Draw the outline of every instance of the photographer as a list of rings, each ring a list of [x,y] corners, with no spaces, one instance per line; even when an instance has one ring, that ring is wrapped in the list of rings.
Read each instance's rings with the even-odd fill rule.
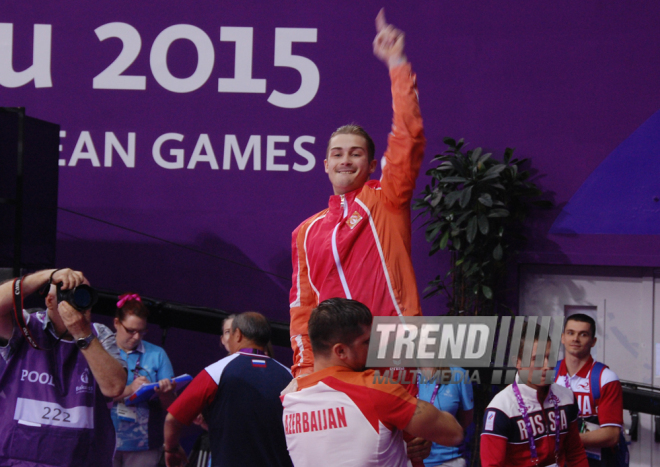
[[[0,464],[30,466],[111,466],[115,442],[114,431],[107,403],[112,398],[121,394],[126,384],[127,374],[118,359],[119,354],[114,335],[106,326],[90,322],[90,310],[79,311],[66,301],[57,302],[57,284],[64,293],[88,282],[82,273],[68,269],[40,271],[20,279],[11,280],[0,285],[0,392],[0,413],[4,414],[0,427]],[[22,298],[40,290],[47,291],[46,310],[31,315],[22,309]]]

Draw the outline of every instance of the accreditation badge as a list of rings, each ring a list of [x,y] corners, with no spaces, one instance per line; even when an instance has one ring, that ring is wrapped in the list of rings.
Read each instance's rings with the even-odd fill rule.
[[[128,406],[122,402],[117,404],[117,415],[120,420],[125,421],[136,422],[137,418],[137,411],[135,406]]]

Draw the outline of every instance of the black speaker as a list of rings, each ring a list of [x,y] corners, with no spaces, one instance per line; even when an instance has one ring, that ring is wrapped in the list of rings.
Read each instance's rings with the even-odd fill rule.
[[[59,149],[59,139],[60,125],[26,116],[23,108],[12,108],[0,107],[0,267],[12,267],[17,275],[16,268],[35,269],[51,268],[55,265],[58,193]]]

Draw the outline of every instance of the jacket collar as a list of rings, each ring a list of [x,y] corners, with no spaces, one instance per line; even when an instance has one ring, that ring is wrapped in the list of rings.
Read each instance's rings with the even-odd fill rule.
[[[343,195],[335,195],[330,196],[329,200],[329,204],[328,204],[330,211],[336,211],[342,208],[342,196],[345,202],[349,204],[352,204],[357,196],[362,190],[364,186]]]
[[[355,371],[347,367],[339,366],[332,366],[312,373],[303,377],[299,378],[298,382],[298,386],[299,390],[304,388],[313,386],[325,378],[340,373],[349,372],[353,372]]]
[[[586,378],[589,374],[594,364],[594,360],[592,356],[590,354],[588,359],[576,374],[578,376],[582,378]]]

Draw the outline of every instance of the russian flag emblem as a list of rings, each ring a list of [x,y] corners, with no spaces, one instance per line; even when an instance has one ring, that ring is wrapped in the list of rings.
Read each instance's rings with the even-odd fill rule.
[[[262,359],[252,359],[252,366],[255,367],[262,368],[266,368],[266,361]]]

